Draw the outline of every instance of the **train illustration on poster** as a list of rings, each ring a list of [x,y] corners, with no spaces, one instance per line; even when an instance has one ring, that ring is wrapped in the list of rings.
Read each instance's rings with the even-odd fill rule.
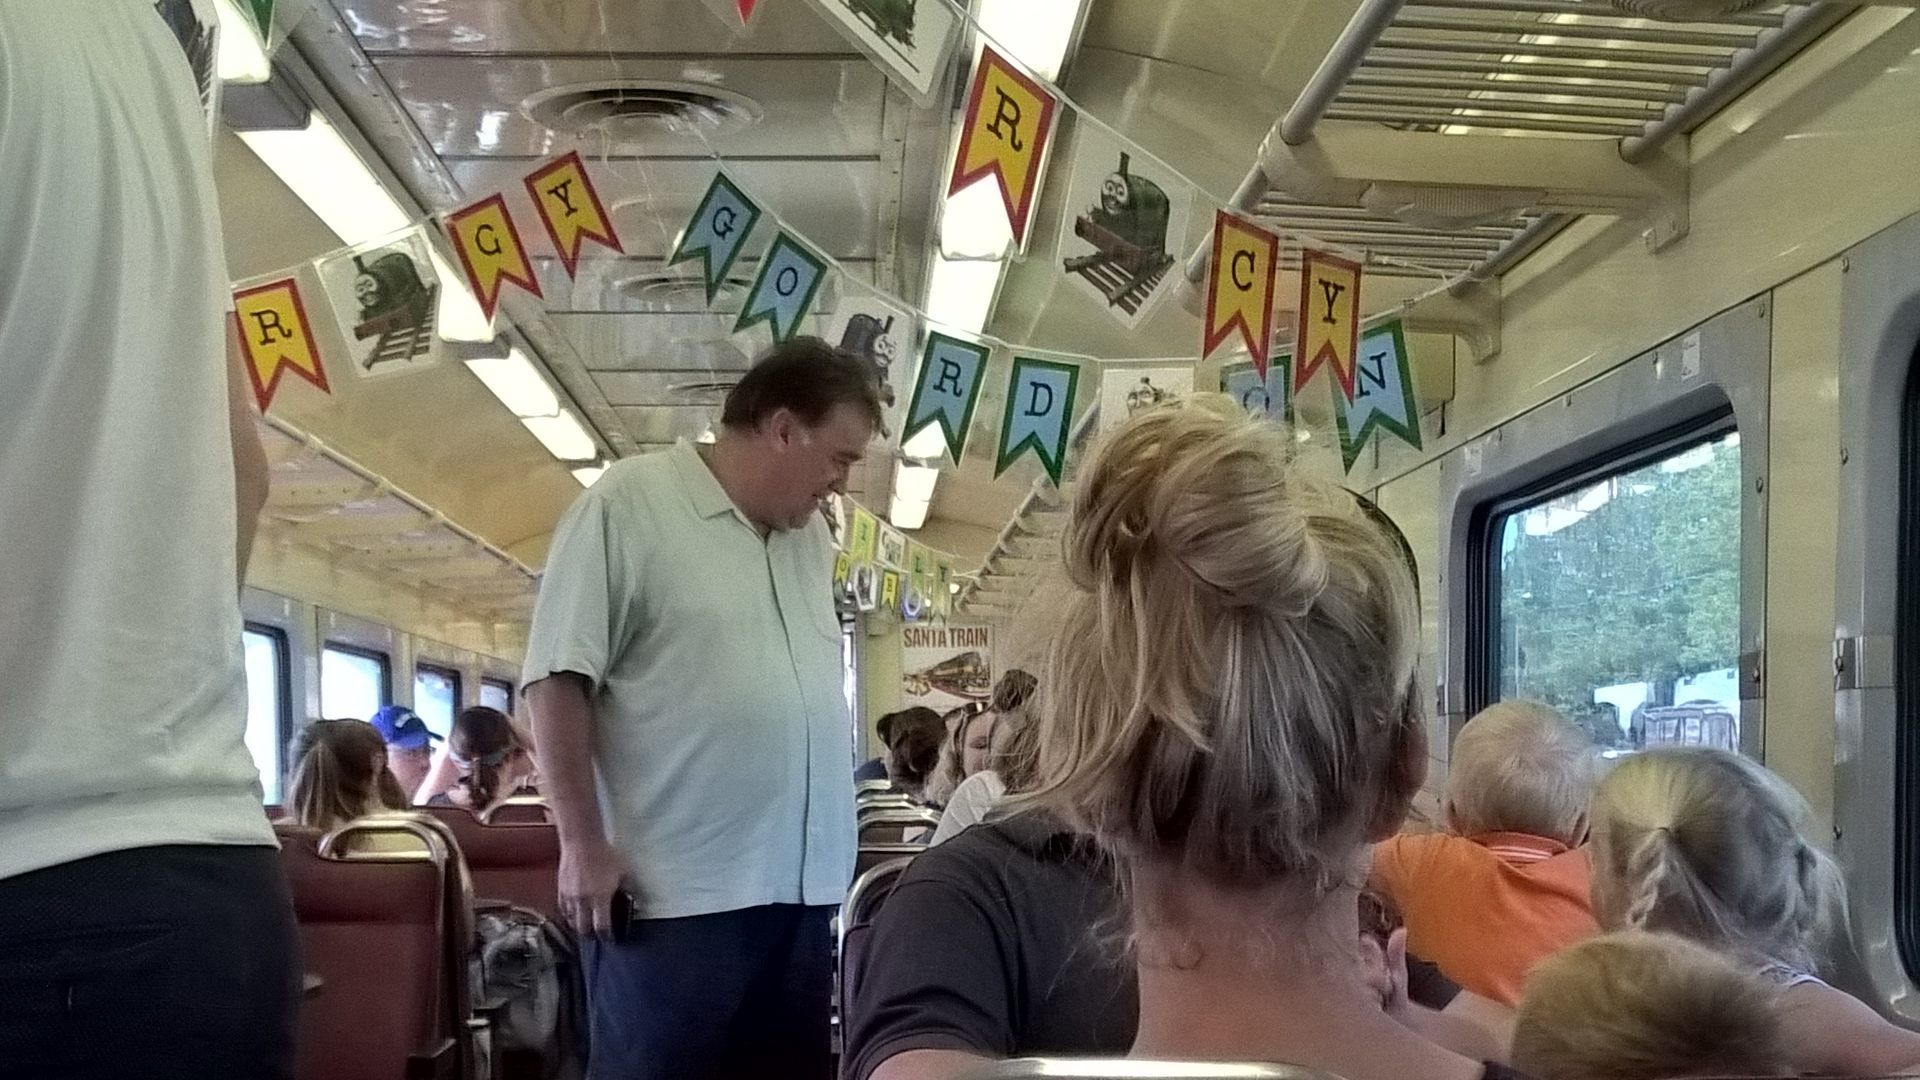
[[[1100,428],[1104,431],[1126,421],[1130,417],[1149,408],[1192,394],[1194,387],[1193,368],[1188,366],[1115,367],[1103,372],[1100,402]]]
[[[915,319],[912,314],[860,290],[843,290],[827,327],[825,338],[842,349],[868,361],[881,383],[886,427],[889,433],[898,435],[911,389],[913,370],[912,359],[916,352]]]
[[[903,706],[923,705],[943,712],[967,704],[985,701],[991,694],[994,674],[992,662],[992,628],[983,625],[967,626],[910,625],[902,628],[901,694]]]
[[[1059,245],[1062,270],[1079,290],[1131,328],[1138,325],[1173,285],[1174,249],[1185,241],[1190,213],[1190,193],[1171,173],[1102,130],[1088,126],[1076,140],[1069,204],[1081,211],[1064,225]]]
[[[872,315],[858,312],[849,320],[840,337],[838,344],[841,349],[867,360],[881,386],[881,398],[889,406],[896,404],[897,394],[892,383],[891,372],[898,346],[891,333],[895,320],[893,313],[886,314],[884,322]]]
[[[930,104],[944,68],[957,23],[956,15],[944,0],[811,0],[815,9],[872,58],[921,104]]]

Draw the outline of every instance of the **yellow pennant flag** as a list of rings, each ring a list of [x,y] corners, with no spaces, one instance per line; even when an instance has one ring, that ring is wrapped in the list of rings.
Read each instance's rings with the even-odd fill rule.
[[[282,375],[289,370],[322,391],[332,393],[295,278],[288,277],[238,291],[234,295],[235,324],[258,406],[265,413],[276,392]]]
[[[570,278],[576,276],[580,253],[585,241],[591,239],[616,252],[625,254],[610,218],[577,151],[572,151],[528,175],[523,182]]]
[[[491,318],[497,308],[503,282],[512,281],[538,298],[542,294],[523,243],[503,195],[495,194],[447,215],[445,226],[465,273],[487,317]]]
[[[1359,340],[1361,267],[1358,263],[1309,248],[1304,251],[1301,273],[1302,289],[1299,307],[1294,366],[1294,387],[1296,395],[1323,362],[1331,368],[1346,400],[1354,399],[1354,373]]]
[[[990,175],[999,185],[1016,247],[1024,247],[1044,154],[1052,133],[1058,102],[1042,84],[1018,70],[991,47],[984,47],[975,70],[948,192],[949,196]]]
[[[1263,381],[1266,376],[1273,329],[1273,304],[1281,241],[1276,235],[1222,209],[1216,213],[1208,287],[1202,357],[1209,355],[1238,330]]]
[[[898,612],[901,596],[901,574],[894,570],[888,570],[883,573],[879,602],[881,609]]]
[[[849,543],[847,549],[856,562],[869,562],[873,560],[877,551],[878,522],[875,516],[868,511],[856,505],[852,520]]]

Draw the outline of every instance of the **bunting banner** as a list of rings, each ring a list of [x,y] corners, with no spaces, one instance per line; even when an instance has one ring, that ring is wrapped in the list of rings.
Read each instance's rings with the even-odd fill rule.
[[[764,321],[768,324],[776,344],[790,340],[798,330],[824,278],[827,266],[826,260],[784,229],[777,233],[772,244],[762,257],[758,273],[749,291],[733,329],[736,334]]]
[[[1294,423],[1291,377],[1291,353],[1279,350],[1272,356],[1264,377],[1251,362],[1226,365],[1221,371],[1222,391],[1235,399],[1251,415],[1288,424]]]
[[[1344,394],[1334,394],[1336,422],[1345,470],[1350,472],[1369,439],[1380,429],[1391,433],[1416,450],[1423,446],[1408,350],[1401,321],[1394,320],[1369,330],[1360,344],[1353,399],[1350,404]]]
[[[590,239],[616,253],[624,254],[622,243],[578,152],[572,151],[538,168],[524,179],[526,189],[570,279],[576,277],[580,255],[585,242]]]
[[[234,319],[246,367],[259,410],[266,413],[276,394],[283,374],[290,371],[323,392],[332,393],[296,278],[286,277],[243,288],[234,293]]]
[[[930,549],[916,542],[910,542],[909,548],[907,568],[911,577],[917,580],[924,579],[930,580],[934,565],[934,555]]]
[[[1058,101],[1044,85],[1025,74],[988,45],[980,52],[962,122],[961,134],[947,195],[951,196],[990,176],[998,185],[1016,251],[1025,248],[1045,154],[1054,130]]]
[[[742,26],[746,25],[751,21],[760,0],[735,0],[737,13]]]
[[[542,293],[526,249],[503,194],[496,193],[446,215],[445,227],[466,276],[487,318],[492,319],[497,310],[504,283],[512,282],[536,297],[542,297]]]
[[[897,570],[888,569],[881,572],[881,584],[877,608],[891,612],[900,611],[902,596],[901,575]]]
[[[881,566],[896,569],[903,569],[907,567],[907,548],[908,542],[903,532],[882,522],[879,527],[877,561]]]
[[[875,515],[856,504],[847,550],[856,563],[870,563],[875,559],[877,552],[878,519]]]
[[[397,236],[329,255],[316,261],[319,280],[346,341],[350,371],[363,377],[407,372],[438,362],[437,316],[440,284],[432,265],[430,244],[424,229],[413,226]]]
[[[1163,365],[1147,366],[1133,365],[1108,367],[1102,373],[1099,428],[1103,432],[1118,426],[1134,415],[1148,408],[1188,396],[1194,390],[1194,367],[1189,363],[1170,361]]]
[[[940,559],[935,562],[933,576],[932,607],[933,613],[936,617],[943,618],[951,614],[953,601],[953,570],[951,562],[945,559]]]
[[[991,350],[987,346],[937,332],[929,332],[901,441],[905,442],[931,425],[939,424],[951,461],[958,465],[971,427]]]
[[[668,267],[696,257],[701,259],[707,302],[711,305],[742,247],[762,213],[761,208],[751,199],[723,172],[717,172],[669,258]]]
[[[1323,364],[1331,368],[1342,396],[1350,402],[1354,394],[1354,368],[1360,332],[1360,292],[1362,269],[1358,263],[1310,248],[1302,252],[1301,291],[1295,340],[1296,360],[1294,391],[1296,396]]]
[[[841,551],[836,554],[833,575],[833,586],[836,602],[846,601],[851,602],[854,598],[851,588],[853,561],[851,554],[845,551]]]
[[[1276,235],[1223,209],[1216,212],[1209,265],[1202,356],[1209,356],[1237,331],[1258,373],[1264,380],[1269,364],[1269,350],[1273,335],[1275,286],[1281,243]]]
[[[868,361],[880,382],[886,432],[891,435],[899,433],[909,390],[918,323],[911,309],[899,307],[869,292],[842,296],[836,305],[825,338],[843,350]]]
[[[951,7],[938,0],[811,0],[813,7],[921,105],[931,104],[948,60],[950,47],[962,22]]]
[[[1129,329],[1137,328],[1178,282],[1175,251],[1185,248],[1192,205],[1192,191],[1173,171],[1101,127],[1083,124],[1076,135],[1067,207],[1081,209],[1078,217],[1064,218],[1058,246],[1062,269],[1078,292],[1090,297]]]
[[[994,474],[996,479],[1029,450],[1039,460],[1055,487],[1059,487],[1070,434],[1070,421],[1080,370],[1079,366],[1037,358],[1015,356],[1013,363]]]

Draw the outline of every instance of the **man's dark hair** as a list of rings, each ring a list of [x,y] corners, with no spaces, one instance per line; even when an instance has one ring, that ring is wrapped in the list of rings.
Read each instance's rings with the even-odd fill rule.
[[[944,733],[943,722],[939,713],[925,706],[916,706],[883,715],[876,723],[876,732],[882,744],[890,747],[911,728],[918,727]]]
[[[835,405],[852,404],[879,429],[884,425],[880,389],[873,365],[816,337],[799,336],[776,346],[758,361],[727,395],[720,423],[736,430],[753,430],[782,408],[791,412],[810,428],[821,424]]]

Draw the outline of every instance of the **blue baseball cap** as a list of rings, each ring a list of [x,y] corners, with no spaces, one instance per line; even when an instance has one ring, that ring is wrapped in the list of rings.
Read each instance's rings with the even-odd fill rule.
[[[398,704],[382,707],[369,721],[388,746],[401,749],[417,749],[439,740],[440,736],[431,731],[414,711]]]

